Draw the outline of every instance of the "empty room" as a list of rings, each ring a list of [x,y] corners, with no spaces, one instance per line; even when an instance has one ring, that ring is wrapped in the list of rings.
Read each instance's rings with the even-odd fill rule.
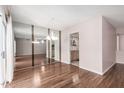
[[[0,8],[0,87],[7,88],[124,88],[124,5],[1,5]]]

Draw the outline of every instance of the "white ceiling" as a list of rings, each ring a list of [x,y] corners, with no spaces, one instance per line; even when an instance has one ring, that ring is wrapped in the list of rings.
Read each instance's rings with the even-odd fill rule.
[[[11,6],[12,11],[12,15],[13,21],[15,21],[28,24],[32,24],[45,27],[54,29],[58,30],[62,30],[64,29],[72,26],[88,19],[92,17],[102,15],[106,17],[111,24],[117,28],[119,27],[123,27],[124,25],[124,6],[118,6],[120,5],[114,6],[104,6],[98,5],[100,6],[94,5],[95,6],[91,5],[66,5],[47,5],[31,5],[21,6],[17,5],[19,6]]]
[[[13,22],[13,28],[15,36],[15,38],[27,39],[31,39],[32,38],[32,34],[31,25],[21,23],[17,22]],[[41,27],[37,26],[34,26],[34,38],[45,39],[48,35],[48,29]],[[55,30],[49,30],[52,32],[50,34],[57,37],[59,36],[59,32]]]
[[[32,33],[31,26],[26,24],[15,22],[13,22],[13,28],[15,35],[16,38],[20,38],[31,39],[32,37]],[[35,25],[34,30],[34,37],[36,38],[40,38],[38,37],[42,38],[45,38],[48,34],[48,29],[40,27],[36,27]]]

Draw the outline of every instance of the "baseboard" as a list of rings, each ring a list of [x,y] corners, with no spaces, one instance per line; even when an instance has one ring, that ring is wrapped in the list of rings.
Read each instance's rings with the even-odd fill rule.
[[[88,69],[84,67],[79,66],[79,68],[86,70],[90,72],[95,73],[101,75],[102,75],[102,73],[94,70]]]
[[[91,72],[101,75],[103,75],[117,63],[114,63],[103,72],[99,72],[94,70],[89,69],[79,66],[81,69],[84,69]]]
[[[105,71],[103,71],[102,75],[103,75],[115,65],[117,63],[113,63],[112,65],[108,67]]]
[[[124,64],[124,62],[117,62],[115,63]]]
[[[17,55],[14,57],[22,57],[29,56],[33,56],[31,55]],[[47,55],[45,54],[33,54],[36,55]]]
[[[61,63],[70,64],[69,62],[61,61]]]

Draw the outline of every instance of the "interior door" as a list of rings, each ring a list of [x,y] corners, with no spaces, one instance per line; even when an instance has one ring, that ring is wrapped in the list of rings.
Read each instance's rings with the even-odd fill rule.
[[[0,16],[0,85],[3,85],[5,81],[5,27],[2,20],[2,16]]]

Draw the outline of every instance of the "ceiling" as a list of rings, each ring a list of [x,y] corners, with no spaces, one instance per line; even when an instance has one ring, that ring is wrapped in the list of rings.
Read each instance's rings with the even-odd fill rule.
[[[101,15],[105,16],[110,23],[115,27],[117,28],[122,27],[124,26],[124,6],[120,5],[112,5],[114,6],[108,5],[109,6],[105,5],[104,6],[100,5],[28,5],[24,6],[19,5],[15,6],[10,6],[12,11],[12,15],[13,21],[29,24],[37,25],[38,26],[42,26],[48,28],[50,28],[58,30],[63,30],[81,22],[85,21],[92,17]]]
[[[17,22],[13,22],[13,31],[14,29],[15,38],[26,39],[32,39],[32,30],[30,29],[32,29],[31,26],[31,25],[21,23]],[[46,39],[46,38],[48,35],[48,29],[42,27],[36,26],[34,26],[34,38],[37,39],[35,38],[40,39]],[[59,36],[59,32],[55,30],[49,30],[51,31],[50,35],[57,37]]]
[[[15,22],[13,22],[13,28],[15,35],[16,38],[27,39],[32,39],[32,33],[31,26],[26,24]],[[44,28],[40,27],[34,27],[34,38],[42,38],[43,39],[44,37],[45,39],[48,34],[48,30]]]

